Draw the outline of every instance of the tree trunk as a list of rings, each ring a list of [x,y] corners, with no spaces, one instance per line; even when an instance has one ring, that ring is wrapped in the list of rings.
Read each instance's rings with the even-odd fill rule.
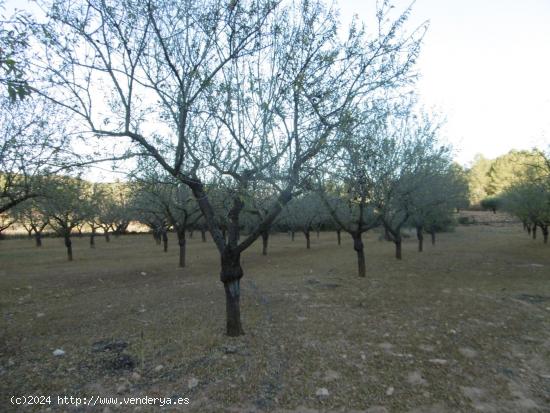
[[[163,249],[165,253],[168,251],[168,240],[167,231],[165,230],[163,230],[162,233]]]
[[[385,233],[384,234],[385,240],[388,241],[392,241],[392,239],[389,232],[387,228],[384,228]]]
[[[432,245],[435,245],[436,241],[436,235],[435,231],[431,231],[430,233],[431,237],[431,241]]]
[[[419,252],[423,252],[423,230],[422,226],[418,226],[416,227],[416,231],[418,242],[418,250]]]
[[[190,230],[189,233],[189,238],[192,239],[193,237],[194,230]]]
[[[160,231],[157,229],[153,229],[152,235],[153,235],[154,240],[157,246],[161,244],[161,238]]]
[[[304,231],[304,232],[306,240],[306,248],[309,249],[310,249],[310,233],[309,229],[307,230]]]
[[[395,244],[395,255],[396,259],[402,259],[402,240],[400,235],[398,235],[395,240],[394,242]]]
[[[185,267],[186,261],[186,246],[185,231],[182,231],[182,233],[178,233],[179,254],[179,265],[181,268]]]
[[[233,337],[239,336],[244,334],[240,317],[240,280],[243,276],[243,272],[240,263],[240,254],[233,251],[226,247],[226,250],[222,253],[221,260],[221,271],[220,278],[224,285],[226,300],[226,331],[228,336]]]
[[[291,232],[291,241],[294,241],[295,239],[295,232],[293,229]]]
[[[353,247],[357,254],[358,264],[358,273],[359,277],[365,277],[366,275],[365,259],[364,250],[364,246],[362,240],[362,233],[356,233],[352,234],[353,242]]]
[[[546,225],[542,226],[541,227],[541,228],[543,236],[543,240],[544,244],[547,244],[548,242],[548,235],[549,231],[548,230],[548,226]]]
[[[317,239],[321,238],[320,237],[320,231],[318,228],[316,231]]]
[[[537,225],[533,225],[532,233],[532,237],[534,241],[537,237]]]
[[[90,237],[90,248],[95,248],[95,241],[96,229],[92,227]]]
[[[106,242],[110,242],[110,237],[109,232],[108,230],[104,230],[104,234],[105,240]]]
[[[34,234],[35,239],[36,247],[41,247],[42,245],[41,232],[39,232],[35,231],[35,236]]]
[[[269,232],[267,231],[265,231],[261,233],[262,241],[262,255],[267,255],[268,242],[269,236]]]
[[[70,235],[65,234],[64,237],[64,239],[65,245],[67,249],[67,253],[68,261],[72,261],[73,260],[72,247],[72,242],[70,238]]]
[[[526,224],[526,229],[528,233],[529,236],[531,236],[532,229],[530,224]]]
[[[201,228],[201,236],[202,242],[206,242],[206,230],[203,228]]]
[[[339,247],[341,244],[341,230],[339,229],[335,232],[337,232],[337,240]]]

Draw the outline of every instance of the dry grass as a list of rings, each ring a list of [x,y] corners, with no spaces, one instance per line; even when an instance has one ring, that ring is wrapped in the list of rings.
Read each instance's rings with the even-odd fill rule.
[[[269,255],[263,258],[257,243],[243,256],[242,307],[245,336],[233,340],[224,336],[225,310],[222,285],[218,280],[218,257],[212,243],[203,244],[197,236],[188,245],[188,268],[178,269],[175,237],[166,255],[147,235],[113,238],[110,245],[98,238],[96,250],[89,249],[86,238],[74,240],[75,262],[67,263],[61,240],[45,239],[43,249],[36,249],[31,240],[0,241],[0,308],[2,312],[0,359],[0,411],[16,411],[6,402],[10,394],[78,395],[173,396],[190,397],[191,405],[173,411],[206,412],[289,411],[296,412],[365,411],[368,407],[383,406],[390,412],[550,411],[550,247],[529,239],[518,226],[484,225],[457,228],[456,232],[440,235],[437,246],[425,245],[425,253],[419,254],[412,238],[404,244],[404,261],[393,260],[393,245],[378,240],[378,234],[369,234],[366,243],[368,278],[357,278],[355,255],[347,236],[338,248],[335,233],[323,233],[319,240],[312,236],[312,249],[308,251],[299,235],[292,244],[286,235],[272,236]],[[112,354],[91,352],[94,341],[115,338],[130,343],[125,352],[137,362],[133,370],[113,368]],[[54,357],[51,352],[58,347],[67,351],[65,357]],[[327,388],[330,396],[320,398],[315,395],[318,388]],[[188,382],[195,377],[199,384],[189,390]],[[143,406],[140,411],[157,411]]]

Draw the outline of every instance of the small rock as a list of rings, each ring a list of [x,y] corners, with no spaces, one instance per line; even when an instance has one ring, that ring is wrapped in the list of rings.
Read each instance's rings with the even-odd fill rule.
[[[53,355],[57,357],[60,357],[65,355],[66,354],[64,350],[60,349],[57,349],[53,351]]]
[[[305,321],[307,318],[302,316],[297,316],[297,320],[301,322]]]
[[[141,379],[141,375],[137,372],[133,372],[131,375],[131,378],[134,380],[139,380]]]
[[[421,350],[428,352],[433,352],[434,350],[434,346],[430,345],[427,345],[423,344],[418,346]]]
[[[159,372],[165,367],[162,365],[157,365],[154,369],[155,372]]]
[[[448,361],[444,359],[434,358],[429,360],[430,362],[435,364],[444,365],[448,363]]]
[[[395,390],[393,386],[389,386],[386,391],[386,395],[389,396],[393,395],[393,394]]]
[[[366,355],[363,353],[361,353],[361,358],[362,360],[366,360]]]
[[[412,385],[426,385],[427,381],[424,379],[419,371],[413,371],[415,372],[410,372],[407,376],[407,382]]]
[[[459,352],[465,357],[469,358],[473,358],[477,356],[477,351],[467,347],[461,347],[463,348],[459,348]]]
[[[188,389],[192,389],[198,386],[199,382],[196,378],[193,377],[189,379],[187,385]]]
[[[36,317],[39,318],[46,316],[44,315],[46,314],[42,312],[38,312],[37,314],[36,312]]]
[[[455,329],[451,329],[450,331],[449,329],[449,333],[455,335],[457,334],[457,331]]]
[[[148,274],[146,272],[142,272],[140,273],[142,276],[146,276]]]
[[[316,396],[321,397],[327,397],[329,396],[329,392],[327,388],[318,388],[316,392]]]

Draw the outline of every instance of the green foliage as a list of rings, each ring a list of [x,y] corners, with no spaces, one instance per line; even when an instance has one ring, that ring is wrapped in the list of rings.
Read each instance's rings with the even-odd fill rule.
[[[467,173],[467,179],[469,188],[471,204],[480,204],[484,198],[499,195],[506,191],[508,187],[528,179],[536,179],[541,177],[544,173],[544,167],[545,163],[544,158],[541,152],[536,150],[528,151],[517,151],[514,150],[493,160],[489,160],[480,155],[477,155],[472,166]]]
[[[494,213],[501,208],[502,202],[502,201],[501,197],[497,196],[489,196],[491,197],[484,198],[480,203],[483,209],[493,211]]]

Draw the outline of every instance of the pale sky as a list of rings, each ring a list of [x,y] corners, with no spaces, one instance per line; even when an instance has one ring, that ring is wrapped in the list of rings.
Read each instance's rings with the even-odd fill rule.
[[[417,0],[413,6],[409,27],[414,27],[426,20],[431,21],[417,67],[422,75],[417,88],[423,102],[428,107],[436,107],[447,120],[445,134],[458,152],[456,158],[461,163],[468,163],[477,152],[491,159],[512,149],[529,149],[535,146],[545,148],[550,144],[550,0]],[[375,0],[338,0],[343,20],[355,13],[363,20],[368,20],[375,4]],[[396,10],[404,10],[411,2],[407,0],[394,0]]]
[[[550,144],[550,0],[416,0],[407,27],[411,30],[426,20],[431,21],[417,66],[422,76],[417,85],[417,90],[425,107],[436,109],[447,121],[443,131],[446,138],[455,148],[457,162],[468,164],[478,152],[491,159],[512,149],[548,148]],[[343,23],[356,13],[362,21],[372,21],[376,0],[335,0],[340,7]],[[28,0],[8,0],[5,7],[8,11],[14,7],[29,8]],[[393,0],[397,11],[403,10],[410,4],[410,0]]]

